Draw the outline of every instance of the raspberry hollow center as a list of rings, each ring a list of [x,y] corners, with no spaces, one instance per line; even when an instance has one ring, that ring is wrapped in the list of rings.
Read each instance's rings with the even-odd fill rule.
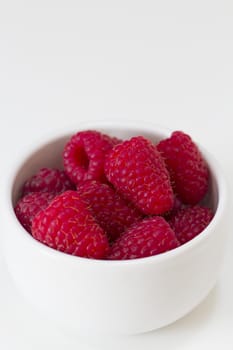
[[[83,169],[88,170],[89,166],[89,159],[87,154],[84,148],[82,147],[78,147],[75,151],[74,158],[77,165],[82,167]]]

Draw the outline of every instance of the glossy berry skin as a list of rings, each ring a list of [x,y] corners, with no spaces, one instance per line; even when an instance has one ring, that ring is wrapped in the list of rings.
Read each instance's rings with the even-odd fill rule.
[[[77,256],[96,259],[100,259],[105,257],[109,248],[107,237],[102,228],[98,225],[78,193],[75,191],[67,191],[55,197],[46,209],[38,213],[35,217],[32,224],[32,234],[34,238],[50,247],[63,252]]]
[[[78,186],[78,192],[88,205],[89,208],[95,218],[97,222],[104,230],[108,235],[110,242],[114,240],[121,234],[132,224],[142,218],[142,214],[130,203],[125,200],[111,187],[107,184],[104,184],[97,181],[86,181]]]
[[[24,184],[22,190],[22,196],[24,196],[29,193],[36,192],[54,192],[58,194],[67,190],[75,189],[74,185],[67,176],[65,172],[62,170],[51,168],[41,168],[38,172],[27,180]]]
[[[20,222],[25,229],[30,233],[31,233],[31,227],[33,218],[35,217],[37,213],[46,208],[51,201],[55,196],[55,194],[50,192],[33,192],[35,193],[30,193],[23,197],[24,198],[19,199],[14,209],[17,217]]]
[[[104,163],[106,154],[116,143],[120,142],[118,139],[110,137],[97,131],[93,130],[88,130],[79,132],[72,136],[65,146],[64,150],[63,155],[64,166],[67,174],[71,180],[77,185],[83,181],[90,180],[97,180],[103,182],[107,181],[104,172]]]
[[[196,206],[185,208],[178,211],[169,221],[171,227],[174,231],[179,242],[183,244],[189,241],[201,233],[208,225],[211,221],[214,215],[211,209],[203,207],[196,205]]]
[[[174,191],[183,202],[188,204],[195,205],[205,196],[208,188],[209,172],[205,161],[196,144],[192,140],[190,136],[180,131],[177,131],[172,133],[171,137],[161,141],[157,146],[157,148],[161,153],[164,158],[166,164],[170,174],[174,190]]]
[[[180,245],[176,237],[174,232],[164,218],[158,216],[154,216],[156,217],[147,218],[131,226],[123,235],[118,238],[112,246],[108,258],[110,260],[115,260],[134,259],[152,256],[165,252],[178,247]]]
[[[161,156],[152,142],[141,136],[137,136],[123,142],[113,148],[106,157],[105,168],[105,172],[108,179],[120,193],[137,207],[145,214],[162,214],[170,210],[173,206],[173,202],[174,198],[169,176],[167,169]]]

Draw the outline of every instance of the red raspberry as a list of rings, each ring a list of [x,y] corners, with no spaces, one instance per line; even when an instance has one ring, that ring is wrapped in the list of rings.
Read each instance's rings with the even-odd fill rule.
[[[207,166],[197,146],[189,136],[180,131],[177,131],[172,133],[171,137],[161,141],[157,146],[157,148],[161,153],[164,158],[165,162],[170,173],[174,191],[181,199],[185,203],[195,205],[203,198],[207,191],[209,174]]]
[[[174,196],[174,204],[171,210],[163,215],[166,220],[168,221],[172,217],[180,210],[187,207],[187,205],[181,202],[181,200],[176,196]]]
[[[125,231],[127,227],[142,218],[142,214],[130,203],[126,202],[115,190],[108,185],[95,181],[87,181],[78,186],[78,192],[88,205],[88,206],[91,211],[97,222],[104,230],[108,235],[111,240],[115,240],[119,235]]]
[[[110,151],[106,157],[105,168],[105,172],[108,179],[123,196],[134,203],[144,214],[162,214],[171,209],[173,205],[173,193],[167,169],[161,156],[152,142],[141,136],[137,136],[125,141],[116,146]]]
[[[105,182],[106,180],[104,173],[104,163],[106,154],[115,144],[120,142],[118,139],[110,137],[97,131],[88,130],[79,132],[72,136],[66,145],[64,149],[63,157],[64,161],[64,166],[67,173],[70,178],[76,185],[83,181],[88,180],[97,180]]]
[[[55,195],[54,193],[44,192],[33,192],[35,193],[30,193],[25,196],[18,201],[15,207],[15,213],[18,219],[24,228],[30,233],[31,233],[31,229],[32,221],[36,214],[40,211],[46,208],[51,201],[54,197]]]
[[[214,216],[212,210],[208,208],[204,207],[196,206],[185,208],[177,212],[169,221],[170,226],[174,231],[179,242],[183,244],[187,242],[192,239],[203,231],[208,225]]]
[[[22,196],[24,196],[29,193],[36,192],[54,192],[58,194],[67,190],[74,189],[74,186],[69,179],[66,174],[63,170],[48,168],[42,168],[34,175],[27,180],[24,184],[22,191]]]
[[[32,234],[34,238],[50,247],[66,253],[82,257],[99,259],[104,258],[108,251],[109,247],[107,237],[101,227],[98,225],[78,193],[75,191],[66,191],[54,198],[46,209],[38,213],[35,217],[32,224]]]
[[[169,225],[164,218],[158,216],[154,216],[156,217],[147,218],[133,225],[121,236],[114,242],[110,250],[110,252],[107,258],[111,260],[115,260],[132,259],[146,257],[159,254],[168,251],[177,247],[180,245],[173,231]]]

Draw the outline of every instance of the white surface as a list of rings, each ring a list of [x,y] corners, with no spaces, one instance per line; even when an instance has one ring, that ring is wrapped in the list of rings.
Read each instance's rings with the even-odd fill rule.
[[[152,121],[176,129],[182,129],[190,134],[216,156],[230,180],[233,176],[232,152],[233,146],[232,130],[233,98],[233,6],[232,0],[172,1],[130,1],[126,0],[110,1],[64,1],[2,1],[0,3],[0,145],[1,165],[0,188],[4,185],[4,169],[9,168],[18,152],[29,147],[32,141],[53,130],[78,124],[80,120],[117,119]],[[76,338],[57,329],[37,315],[17,292],[3,263],[0,259],[0,348],[5,350],[50,349],[148,349],[217,349],[221,347],[227,350],[233,348],[233,336],[232,329],[233,319],[232,236],[229,245],[221,275],[217,286],[205,301],[187,317],[164,329],[140,336],[109,339]],[[1,207],[1,220],[4,220],[4,208]]]

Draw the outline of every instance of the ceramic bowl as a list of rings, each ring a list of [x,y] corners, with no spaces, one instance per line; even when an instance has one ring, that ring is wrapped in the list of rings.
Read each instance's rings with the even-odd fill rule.
[[[4,248],[5,258],[10,272],[18,288],[31,304],[48,318],[67,328],[79,333],[96,334],[134,334],[154,330],[174,322],[195,308],[208,294],[216,282],[223,257],[228,228],[227,223],[228,210],[227,199],[227,191],[224,177],[218,164],[214,158],[202,148],[200,148],[208,164],[211,173],[210,194],[208,200],[215,213],[213,220],[203,232],[192,240],[176,249],[159,255],[146,258],[121,261],[114,261],[94,260],[72,256],[52,249],[36,241],[20,224],[15,216],[13,208],[18,197],[20,189],[24,181],[42,167],[62,167],[61,155],[65,143],[72,134],[80,130],[95,129],[125,139],[139,134],[156,141],[169,136],[171,132],[152,124],[138,123],[132,123],[103,122],[82,125],[64,134],[50,135],[48,139],[43,139],[35,145],[25,154],[19,155],[14,167],[9,175],[4,190],[4,213],[5,217]]]

